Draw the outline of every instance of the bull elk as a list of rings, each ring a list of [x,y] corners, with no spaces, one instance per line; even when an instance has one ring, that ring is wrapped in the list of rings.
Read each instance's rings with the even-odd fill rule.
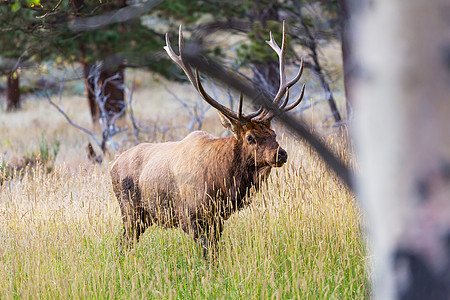
[[[243,98],[241,94],[237,113],[214,100],[204,89],[201,83],[198,71],[193,72],[192,67],[183,61],[183,33],[180,25],[179,32],[179,56],[173,51],[167,33],[165,49],[169,56],[185,73],[193,86],[205,101],[217,110],[223,126],[234,134],[230,137],[218,138],[202,131],[194,131],[180,141],[161,143],[142,143],[122,153],[112,165],[111,173],[113,188],[119,203],[124,225],[124,238],[126,242],[137,241],[147,228],[154,223],[164,227],[179,227],[201,244],[205,259],[209,252],[215,253],[217,243],[223,229],[223,222],[229,218],[231,214],[242,208],[251,189],[258,190],[261,181],[267,177],[273,167],[281,167],[287,160],[287,152],[278,145],[275,132],[271,128],[272,112],[262,108],[245,116],[242,111]],[[289,89],[300,79],[303,69],[303,62],[296,76],[290,81],[286,81],[285,68],[286,38],[284,22],[281,49],[276,43],[271,32],[268,43],[279,57],[280,87],[272,102],[281,110],[289,111],[298,105],[302,99],[304,91],[304,84],[298,100],[289,105]]]

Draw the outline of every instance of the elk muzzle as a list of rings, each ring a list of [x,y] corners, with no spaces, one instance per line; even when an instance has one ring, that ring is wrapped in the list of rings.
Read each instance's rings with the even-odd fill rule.
[[[276,152],[273,161],[274,162],[273,165],[275,167],[280,167],[285,163],[287,162],[288,155],[286,151],[283,148],[279,147]]]

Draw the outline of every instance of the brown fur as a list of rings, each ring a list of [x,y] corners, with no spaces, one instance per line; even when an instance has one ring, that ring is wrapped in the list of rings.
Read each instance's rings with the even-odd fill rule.
[[[122,153],[114,163],[111,170],[113,188],[119,202],[124,224],[125,238],[129,241],[133,239],[136,241],[149,225],[156,224],[166,227],[178,226],[202,243],[205,257],[210,247],[213,251],[222,231],[223,221],[229,218],[232,213],[244,207],[244,201],[251,188],[258,189],[260,181],[268,176],[272,167],[280,166],[287,160],[287,153],[277,144],[275,132],[270,128],[270,121],[253,120],[243,124],[222,116],[222,123],[235,134],[227,138],[217,138],[205,132],[195,130],[181,141],[155,144],[142,143]],[[248,134],[253,136],[256,143],[250,143],[247,139]]]

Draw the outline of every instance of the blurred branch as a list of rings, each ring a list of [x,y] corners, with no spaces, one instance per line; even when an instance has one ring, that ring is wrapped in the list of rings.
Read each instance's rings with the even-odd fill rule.
[[[201,24],[195,27],[193,34],[197,39],[202,38],[206,36],[214,34],[218,31],[234,31],[242,34],[246,34],[250,33],[253,29],[253,23],[245,19],[231,18],[224,21],[213,21],[206,23]],[[327,39],[336,38],[336,33],[324,30],[317,29],[315,32],[316,39]],[[296,35],[299,40],[306,41],[303,37],[305,35],[305,31],[300,28],[298,28]],[[292,34],[292,31],[289,33]]]
[[[111,12],[106,12],[100,15],[91,17],[81,18],[76,18],[73,23],[68,25],[69,29],[76,31],[89,31],[98,29],[114,23],[122,23],[132,19],[137,18],[148,12],[162,2],[162,0],[149,0],[149,1],[141,3],[134,4]]]
[[[252,23],[249,21],[236,18],[232,18],[225,21],[214,21],[200,25],[195,28],[194,34],[197,38],[201,38],[208,35],[214,34],[218,31],[228,31],[233,30],[242,33],[246,34],[250,32],[252,28]]]

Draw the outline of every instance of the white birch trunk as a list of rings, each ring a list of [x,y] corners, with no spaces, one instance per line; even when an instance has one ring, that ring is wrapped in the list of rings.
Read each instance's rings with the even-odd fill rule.
[[[450,299],[450,0],[375,0],[354,25],[356,30],[354,50],[361,69],[355,89],[355,120],[353,129],[362,175],[358,182],[358,190],[363,207],[367,212],[370,247],[373,252],[373,263],[372,274],[375,299]]]

